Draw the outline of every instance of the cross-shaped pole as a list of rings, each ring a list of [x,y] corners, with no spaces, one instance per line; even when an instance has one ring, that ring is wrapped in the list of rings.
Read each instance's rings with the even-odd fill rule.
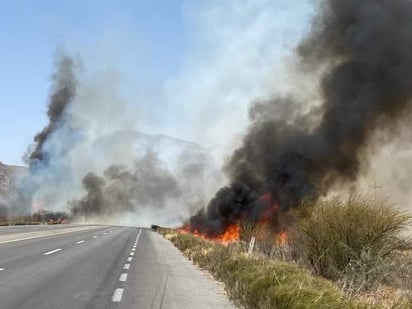
[[[374,203],[376,203],[376,193],[377,189],[381,189],[382,187],[381,185],[377,185],[376,180],[373,185],[369,185],[369,188],[373,188],[374,190]]]

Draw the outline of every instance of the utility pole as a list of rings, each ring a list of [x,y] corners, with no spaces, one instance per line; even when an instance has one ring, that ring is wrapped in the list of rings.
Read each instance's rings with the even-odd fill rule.
[[[376,195],[377,189],[381,189],[382,187],[381,185],[377,185],[376,180],[373,185],[369,185],[369,189],[370,188],[374,189],[374,204],[376,204]]]

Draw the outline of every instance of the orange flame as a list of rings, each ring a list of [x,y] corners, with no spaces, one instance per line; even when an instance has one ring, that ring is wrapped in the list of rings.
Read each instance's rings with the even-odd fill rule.
[[[227,227],[224,233],[225,234],[220,235],[213,240],[215,240],[226,243],[228,242],[232,242],[237,241],[240,239],[240,228],[238,225],[234,224],[232,224]]]
[[[287,233],[285,229],[284,231],[283,231],[276,235],[275,244],[279,245],[283,245],[287,244]]]
[[[236,224],[233,224],[228,226],[223,234],[213,237],[207,235],[196,230],[191,231],[189,224],[178,229],[179,233],[190,233],[205,240],[213,241],[218,242],[223,244],[227,244],[232,242],[236,242],[240,240],[240,226]],[[286,230],[284,230],[274,235],[274,245],[286,245],[288,242],[288,235]],[[259,238],[265,238],[265,232],[261,231],[257,236]],[[260,223],[264,226],[266,223]],[[270,232],[267,229],[266,232]]]
[[[240,228],[237,224],[233,224],[228,226],[223,234],[213,237],[211,237],[207,235],[196,230],[192,231],[190,230],[190,226],[188,225],[178,229],[179,232],[184,233],[191,233],[198,237],[200,237],[206,240],[216,241],[225,244],[232,242],[239,241],[240,237]]]

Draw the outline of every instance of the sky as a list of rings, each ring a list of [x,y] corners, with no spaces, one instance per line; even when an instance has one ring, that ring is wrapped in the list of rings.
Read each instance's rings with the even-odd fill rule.
[[[54,56],[59,48],[80,59],[90,80],[95,76],[115,72],[118,85],[115,89],[133,105],[139,106],[136,118],[141,130],[148,133],[162,133],[183,139],[193,141],[214,151],[225,145],[235,143],[247,123],[247,106],[254,98],[267,96],[281,88],[285,80],[282,70],[283,61],[308,26],[312,8],[309,0],[288,1],[284,0],[230,0],[224,1],[144,0],[74,0],[68,1],[0,0],[0,41],[2,45],[0,52],[0,161],[7,164],[23,164],[22,157],[33,138],[47,123],[46,113],[51,74],[54,69]],[[219,149],[217,156],[223,155]]]

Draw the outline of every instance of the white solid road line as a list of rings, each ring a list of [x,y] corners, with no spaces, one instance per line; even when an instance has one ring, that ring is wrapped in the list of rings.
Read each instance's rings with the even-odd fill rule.
[[[60,251],[63,249],[58,248],[60,249],[56,249],[42,254],[46,256]]]
[[[112,299],[111,297],[112,302],[121,302],[124,289],[122,288],[118,288],[116,289],[115,289],[113,294]]]
[[[123,269],[129,269],[130,267],[130,263],[129,265],[128,263],[124,265]]]
[[[76,244],[80,244],[86,242],[83,240],[79,240],[81,241],[77,241]]]
[[[127,260],[129,262],[131,262],[133,259],[133,257],[128,257]]]
[[[13,239],[4,241],[0,241],[0,244],[4,244],[9,243],[21,241],[34,239],[38,238],[42,238],[46,237],[53,236],[70,233],[77,232],[75,231],[61,231],[63,232],[59,232],[42,235],[32,236],[17,239]]]
[[[119,281],[124,282],[128,281],[127,280],[127,278],[128,274],[126,273],[122,273],[119,278]]]

